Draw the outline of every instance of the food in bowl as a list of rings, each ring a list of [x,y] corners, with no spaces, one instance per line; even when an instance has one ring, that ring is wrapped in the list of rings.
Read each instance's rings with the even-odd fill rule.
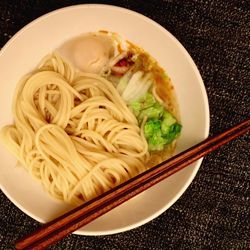
[[[23,77],[17,86],[13,100],[13,108],[14,124],[1,129],[1,140],[16,157],[21,165],[42,183],[44,187],[51,196],[69,203],[78,204],[91,199],[149,168],[154,165],[170,157],[173,153],[177,139],[181,131],[179,114],[173,86],[170,79],[154,58],[141,48],[123,39],[116,33],[104,31],[84,34],[68,41],[51,54],[45,57],[34,71]]]

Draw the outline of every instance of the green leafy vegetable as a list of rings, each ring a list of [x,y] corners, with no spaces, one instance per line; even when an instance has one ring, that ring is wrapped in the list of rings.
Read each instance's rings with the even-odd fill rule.
[[[148,142],[149,146],[149,150],[153,151],[154,150],[161,150],[163,149],[165,144],[166,144],[166,140],[163,136],[161,129],[161,121],[158,119],[151,119],[147,121],[144,126],[144,134]]]
[[[181,131],[181,125],[177,123],[175,123],[171,125],[169,129],[168,133],[164,134],[164,138],[167,140],[167,144],[171,143],[172,141],[178,137]]]
[[[162,121],[161,128],[164,134],[170,133],[169,132],[171,125],[175,124],[177,122],[175,118],[172,115],[172,114],[166,111],[165,111],[163,115],[163,119]]]
[[[153,136],[156,132],[161,131],[161,121],[156,119],[151,119],[147,121],[144,126],[144,134],[147,139]]]
[[[181,131],[182,126],[178,123],[174,116],[156,101],[152,94],[148,93],[137,100],[130,103],[130,107],[140,123],[141,123],[145,116],[147,120],[144,126],[144,134],[149,146],[149,151],[158,151],[163,150],[166,145],[169,144],[179,136]]]
[[[146,116],[149,120],[149,118],[154,118],[158,119],[162,117],[164,110],[164,109],[159,103],[155,103],[153,106],[149,107],[146,108],[141,110],[139,117],[138,115],[139,121],[144,120],[142,119]]]
[[[149,93],[145,93],[147,94],[143,96],[140,98],[141,103],[142,101],[143,107],[143,108],[147,108],[150,107],[156,103],[155,99],[153,95]]]
[[[163,150],[167,142],[165,138],[162,135],[161,131],[157,131],[153,136],[149,138],[148,143],[150,152],[151,151],[159,151]]]
[[[152,94],[148,93],[147,93],[138,99],[131,102],[130,103],[129,105],[136,117],[138,117],[141,111],[147,112],[146,109],[154,106],[155,109],[159,109],[158,104],[155,100]]]
[[[137,101],[132,102],[130,103],[130,107],[132,110],[135,116],[138,117],[140,113],[141,109],[142,111],[142,106],[141,102]]]

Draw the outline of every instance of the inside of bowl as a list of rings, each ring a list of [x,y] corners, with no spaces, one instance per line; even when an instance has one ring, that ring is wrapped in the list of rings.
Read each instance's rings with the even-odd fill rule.
[[[20,78],[34,68],[44,56],[59,46],[68,39],[90,31],[107,30],[114,31],[143,48],[159,61],[160,65],[165,69],[171,78],[175,88],[179,104],[183,129],[182,134],[178,142],[177,153],[197,143],[208,136],[209,121],[208,104],[205,89],[198,71],[190,56],[175,38],[160,26],[142,15],[123,9],[110,6],[96,5],[81,5],[63,9],[46,15],[32,23],[19,32],[3,49],[0,56],[0,66],[1,70],[0,79],[0,106],[5,108],[5,112],[1,113],[0,127],[12,122],[11,107],[11,98],[16,84]],[[201,161],[198,161],[184,170],[165,180],[146,191],[79,230],[78,234],[93,235],[108,234],[121,232],[143,224],[154,218],[164,211],[176,201],[185,190],[195,176]],[[73,207],[52,199],[44,191],[41,185],[32,178],[23,168],[17,167],[15,160],[1,144],[0,148],[1,162],[1,170],[0,181],[2,190],[12,201],[16,206],[35,219],[41,222],[46,222],[67,211]]]

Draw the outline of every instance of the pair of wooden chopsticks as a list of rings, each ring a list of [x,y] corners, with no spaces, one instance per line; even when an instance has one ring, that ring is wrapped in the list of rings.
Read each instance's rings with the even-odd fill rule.
[[[17,249],[43,249],[65,237],[71,233],[85,225],[136,195],[149,188],[162,180],[175,173],[202,157],[250,130],[250,119],[248,119],[235,126],[215,136],[209,138],[177,155],[172,158],[157,165],[109,191],[90,201],[70,211],[47,224],[46,224],[33,233],[17,241],[15,245]]]

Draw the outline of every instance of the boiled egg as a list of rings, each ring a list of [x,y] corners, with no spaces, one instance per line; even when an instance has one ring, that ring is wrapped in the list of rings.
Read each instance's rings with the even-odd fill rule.
[[[95,34],[88,34],[74,39],[67,42],[61,46],[58,50],[59,53],[68,60],[76,67],[81,71],[90,73],[94,73],[99,74],[105,67],[114,54],[114,43],[111,38],[105,35],[99,34],[93,33]]]

